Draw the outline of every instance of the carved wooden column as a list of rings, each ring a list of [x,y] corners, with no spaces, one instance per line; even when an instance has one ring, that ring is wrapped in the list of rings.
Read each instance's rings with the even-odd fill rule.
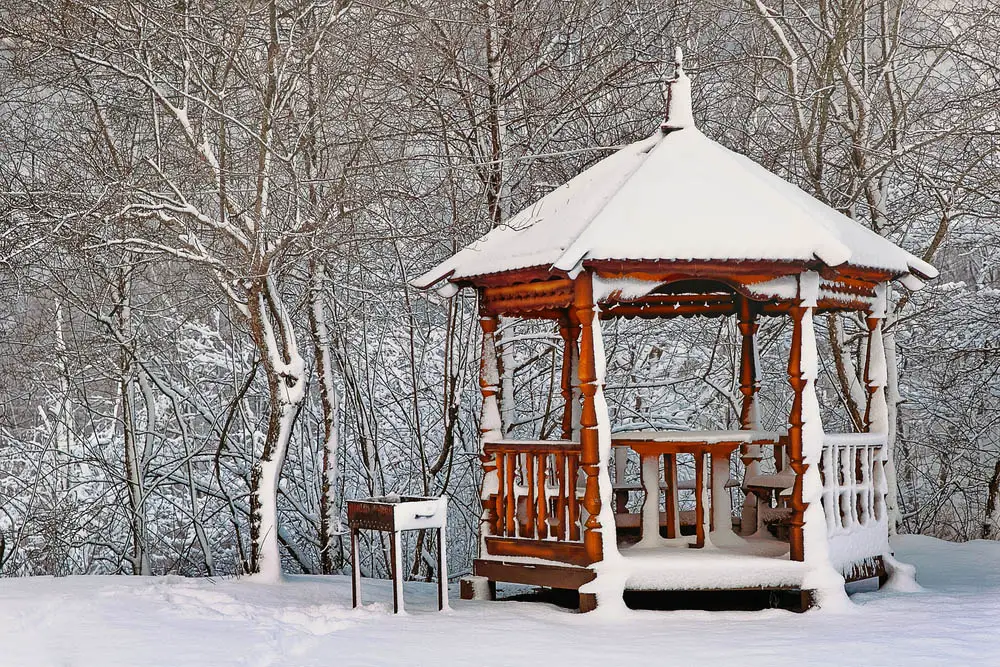
[[[790,559],[800,561],[804,559],[803,540],[802,529],[804,525],[803,480],[806,467],[803,460],[802,437],[803,416],[802,409],[802,395],[806,381],[803,377],[801,369],[802,339],[802,331],[806,308],[796,304],[790,310],[793,328],[788,367],[789,382],[793,392],[792,404],[789,416],[788,443],[788,452],[789,464],[795,474],[792,499],[793,514],[790,523]]]
[[[756,342],[756,335],[759,329],[759,325],[757,321],[757,311],[753,303],[745,297],[740,297],[739,328],[741,335],[740,394],[743,394],[740,419],[742,430],[754,430],[759,428],[759,416],[756,398],[760,387],[759,366],[759,359]],[[760,461],[759,448],[757,460]]]
[[[739,297],[739,319],[738,326],[741,336],[740,389],[742,397],[740,421],[742,430],[755,430],[760,428],[757,395],[760,386],[759,357],[756,342],[756,335],[759,328],[756,309],[751,301],[745,297]],[[747,491],[747,480],[760,474],[761,449],[759,445],[742,445],[740,453],[741,460],[744,466],[743,491],[745,495],[741,516],[741,526],[743,534],[750,534],[759,529],[758,516],[758,498]]]
[[[598,390],[597,365],[595,353],[595,339],[596,311],[593,294],[592,276],[584,271],[574,282],[573,314],[581,329],[578,374],[582,402],[579,426],[579,440],[581,448],[581,467],[585,476],[584,507],[588,513],[584,528],[584,545],[589,559],[594,563],[603,559],[603,549],[600,517],[601,501],[598,477],[601,463],[601,457],[595,397]]]
[[[483,334],[479,384],[483,400],[480,419],[480,452],[484,475],[481,492],[481,499],[483,510],[481,525],[481,537],[491,534],[504,534],[498,524],[504,520],[506,512],[500,488],[501,481],[498,474],[498,460],[503,454],[489,455],[483,454],[483,444],[503,438],[502,422],[498,403],[499,377],[494,336],[499,324],[498,320],[495,316],[481,315],[480,322]]]
[[[813,325],[813,312],[818,298],[819,276],[813,272],[805,272],[799,275],[798,301],[790,310],[793,326],[792,340],[788,367],[789,382],[793,391],[793,400],[789,418],[788,447],[789,464],[795,475],[791,505],[793,511],[790,523],[790,559],[801,561],[814,558],[809,549],[825,552],[815,553],[815,557],[825,557],[826,523],[820,504],[822,488],[818,466],[821,460],[823,444],[823,431],[815,385],[818,370],[816,341]],[[811,483],[805,483],[808,474]]]
[[[883,325],[887,310],[887,285],[881,282],[876,289],[876,299],[865,320],[868,331],[864,369],[864,382],[866,390],[866,403],[864,417],[864,430],[868,432],[881,433],[887,436],[886,444],[872,460],[872,490],[873,496],[872,505],[876,520],[881,520],[887,513],[888,495],[891,491],[890,482],[894,475],[888,439],[890,425],[886,389],[888,374],[886,353],[883,336]]]
[[[579,409],[578,384],[576,380],[577,371],[578,349],[578,343],[580,328],[571,314],[567,313],[566,317],[560,319],[559,326],[559,332],[563,342],[563,359],[561,373],[561,395],[563,399],[562,432],[562,439],[571,440],[574,436]]]

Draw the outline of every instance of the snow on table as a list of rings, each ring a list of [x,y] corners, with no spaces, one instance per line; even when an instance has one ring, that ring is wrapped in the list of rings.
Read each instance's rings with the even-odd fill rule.
[[[641,430],[615,433],[611,436],[613,441],[641,440],[655,442],[711,443],[749,443],[758,441],[777,442],[779,436],[778,432],[758,430],[713,430],[675,431]]]
[[[863,446],[874,446],[885,445],[887,440],[887,434],[883,433],[867,433],[824,433],[823,438],[824,446],[840,446],[844,445]]]

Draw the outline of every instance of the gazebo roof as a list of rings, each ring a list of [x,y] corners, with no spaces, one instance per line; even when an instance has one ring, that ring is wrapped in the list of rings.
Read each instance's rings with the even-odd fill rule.
[[[938,274],[935,268],[745,157],[714,142],[697,129],[690,117],[690,81],[679,66],[677,76],[671,83],[667,120],[660,131],[647,139],[632,144],[603,159],[414,281],[415,286],[428,289],[444,280],[460,285],[478,276],[538,267],[573,275],[588,261],[611,260],[654,262],[692,261],[727,264],[751,261],[820,263],[828,267],[854,267],[884,271],[914,288]]]

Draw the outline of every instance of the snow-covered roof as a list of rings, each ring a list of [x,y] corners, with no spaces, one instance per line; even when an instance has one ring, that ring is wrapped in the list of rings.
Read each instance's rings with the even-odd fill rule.
[[[573,274],[588,260],[741,261],[821,262],[830,267],[845,265],[889,271],[915,287],[938,274],[935,268],[745,157],[714,142],[695,127],[690,110],[690,81],[680,67],[670,87],[667,118],[660,131],[647,139],[632,144],[603,159],[414,281],[415,286],[429,288],[444,280],[455,283],[481,275],[539,266]]]

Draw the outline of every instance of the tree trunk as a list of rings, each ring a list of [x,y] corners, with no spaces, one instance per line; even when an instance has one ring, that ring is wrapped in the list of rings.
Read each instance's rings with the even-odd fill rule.
[[[309,293],[310,306],[309,317],[322,408],[324,432],[321,480],[320,515],[320,548],[321,570],[323,574],[332,574],[339,568],[341,561],[338,544],[342,529],[337,491],[339,470],[338,454],[339,444],[339,417],[340,395],[334,380],[335,359],[331,349],[329,330],[327,326],[324,293],[325,265],[314,259],[311,263],[311,283]]]
[[[982,539],[997,539],[1000,535],[1000,501],[1000,467],[1000,459],[998,459],[995,465],[993,474],[988,487],[988,494],[984,519],[981,535]]]
[[[899,371],[894,332],[892,328],[892,315],[887,315],[883,332],[887,374],[886,395],[888,414],[887,459],[885,466],[887,489],[887,510],[890,536],[896,535],[902,523],[902,513],[900,505],[896,463],[896,444],[898,432],[898,423],[901,398],[899,388]]]
[[[146,543],[147,530],[145,512],[144,457],[137,440],[135,377],[137,370],[133,366],[133,348],[121,347],[121,388],[125,477],[129,504],[131,541],[131,562],[133,574],[150,576],[151,570]],[[133,329],[131,303],[131,271],[126,258],[125,265],[120,274],[118,288],[118,326],[123,340],[133,341]]]
[[[268,581],[278,581],[281,577],[277,506],[278,486],[283,465],[301,403],[305,394],[305,364],[298,351],[294,330],[286,309],[270,276],[255,281],[250,291],[248,302],[251,334],[260,353],[266,372],[270,398],[270,413],[268,427],[260,457],[255,463],[251,476],[251,571]]]

